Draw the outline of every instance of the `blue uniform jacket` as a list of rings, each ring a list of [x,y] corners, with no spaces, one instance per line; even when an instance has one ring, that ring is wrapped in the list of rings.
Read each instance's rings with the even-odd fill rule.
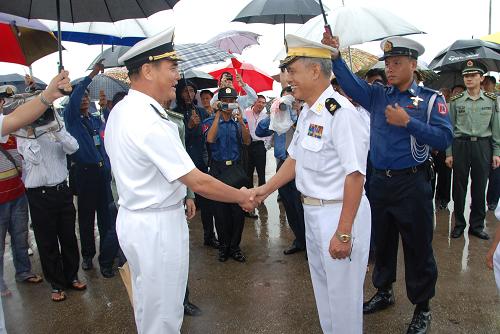
[[[67,131],[76,139],[79,145],[79,150],[70,156],[76,163],[89,164],[97,164],[103,161],[105,166],[110,171],[110,162],[104,148],[104,144],[99,134],[102,126],[102,120],[98,117],[92,116],[90,113],[88,118],[81,115],[80,110],[81,101],[84,95],[85,90],[92,80],[90,77],[86,77],[76,85],[70,97],[68,105],[63,109],[64,120]],[[99,138],[100,144],[97,147],[94,143],[94,134]]]
[[[452,127],[444,98],[439,94],[435,101],[431,112],[429,124],[427,124],[427,109],[429,100],[436,91],[416,85],[415,81],[407,91],[400,92],[397,88],[390,86],[370,85],[352,73],[342,58],[332,61],[334,74],[343,90],[354,100],[370,112],[370,157],[374,167],[378,169],[403,169],[420,164],[413,157],[411,152],[410,135],[414,137],[419,145],[425,144],[435,149],[444,150],[451,144],[453,137]],[[406,128],[390,125],[386,122],[385,111],[387,106],[396,104],[404,108],[411,118]],[[418,102],[414,102],[417,98],[424,99]]]
[[[207,171],[207,167],[205,161],[206,146],[206,142],[205,137],[202,131],[202,125],[204,120],[208,118],[208,114],[205,109],[194,105],[194,107],[197,113],[200,118],[200,125],[189,130],[188,123],[191,116],[191,110],[185,110],[180,108],[180,106],[178,106],[173,110],[184,115],[185,133],[185,140],[186,150],[197,168],[205,173]]]
[[[286,142],[286,133],[279,135],[273,131],[269,130],[270,122],[270,116],[258,122],[255,132],[258,137],[266,137],[270,136],[274,134],[274,139],[273,137],[274,145],[274,154],[275,158],[283,160],[287,159]]]
[[[227,121],[224,121],[222,115],[219,120],[219,124],[217,136],[215,143],[210,143],[208,146],[211,152],[211,159],[218,161],[228,161],[226,160],[237,161],[240,159],[240,151],[242,143],[242,132],[241,125],[236,121],[231,118]],[[213,116],[206,119],[202,124],[202,130],[206,138],[208,131],[212,125],[215,117]]]

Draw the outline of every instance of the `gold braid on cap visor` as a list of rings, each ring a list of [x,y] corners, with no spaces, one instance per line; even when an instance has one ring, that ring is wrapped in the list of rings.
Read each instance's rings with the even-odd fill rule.
[[[149,61],[154,61],[166,58],[169,58],[173,60],[182,60],[176,53],[175,49],[174,51],[168,52],[155,56],[149,56]]]
[[[330,59],[331,57],[331,52],[329,49],[319,48],[314,48],[302,47],[292,48],[288,48],[287,56],[309,57],[314,58],[323,58]]]

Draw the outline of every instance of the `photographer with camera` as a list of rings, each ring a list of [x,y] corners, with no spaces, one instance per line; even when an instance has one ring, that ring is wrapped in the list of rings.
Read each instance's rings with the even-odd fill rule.
[[[210,170],[211,175],[224,183],[239,189],[248,184],[247,176],[241,165],[241,144],[249,145],[251,140],[249,131],[243,119],[239,106],[236,102],[237,93],[233,88],[227,87],[218,92],[220,101],[216,105],[216,115],[207,119],[203,125],[211,153]],[[215,223],[219,237],[219,261],[224,262],[231,256],[238,262],[245,262],[246,259],[239,246],[244,226],[244,212],[238,205],[219,202],[214,202]]]
[[[0,141],[1,145],[0,162],[0,187],[2,191],[0,195],[0,288],[2,297],[11,295],[3,279],[3,260],[6,232],[10,231],[13,260],[16,271],[16,280],[31,283],[40,283],[43,278],[32,273],[28,252],[28,206],[20,173],[21,167],[20,162],[21,160],[16,148],[16,141],[8,135],[31,123],[41,116],[52,103],[66,92],[71,92],[67,70],[62,72],[53,78],[45,90],[41,94],[20,106],[7,115],[2,114],[5,101],[13,92],[7,93],[5,88],[0,88]],[[0,306],[0,316],[3,320],[3,313]]]
[[[67,130],[77,141],[80,149],[71,156],[72,164],[70,174],[70,183],[78,198],[78,218],[80,233],[82,261],[82,270],[89,270],[93,268],[92,260],[96,253],[94,232],[95,216],[97,211],[97,222],[100,238],[100,246],[99,261],[101,274],[106,278],[114,277],[112,266],[119,247],[115,227],[110,209],[110,204],[113,200],[110,186],[111,178],[111,167],[100,133],[102,126],[102,121],[100,117],[96,117],[89,113],[90,100],[87,91],[87,87],[98,73],[103,71],[104,67],[101,63],[97,63],[90,74],[76,85],[68,103],[63,112]]]

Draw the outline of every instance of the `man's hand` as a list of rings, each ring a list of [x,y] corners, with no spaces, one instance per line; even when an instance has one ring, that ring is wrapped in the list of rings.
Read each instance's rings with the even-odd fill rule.
[[[90,78],[94,78],[99,72],[104,73],[104,65],[100,62],[102,62],[102,60],[100,61],[94,65],[92,72],[89,75]]]
[[[387,106],[385,112],[386,120],[388,124],[400,127],[406,127],[409,121],[410,121],[410,117],[407,113],[403,108],[396,104],[394,108],[391,104]]]
[[[188,198],[185,203],[186,205],[186,216],[188,220],[192,219],[195,215],[196,211],[196,208],[194,200],[190,198]]]
[[[445,160],[445,163],[448,168],[452,168],[453,166],[453,156],[447,156]]]
[[[255,190],[256,189],[247,189],[246,187],[242,187],[239,191],[244,193],[244,198],[247,198],[242,202],[238,203],[243,210],[247,212],[249,212],[255,209],[260,203],[256,201]]]
[[[200,123],[201,122],[200,118],[197,113],[193,110],[191,113],[191,116],[188,122],[188,128],[191,129],[197,127]]]
[[[233,114],[235,116],[236,120],[237,121],[243,126],[244,126],[244,122],[243,120],[241,111],[238,110],[237,112]]]
[[[500,156],[493,156],[492,159],[492,168],[495,169],[499,167],[500,167]]]
[[[262,203],[268,196],[269,195],[266,189],[265,185],[263,185],[256,188],[254,188],[256,197],[255,199],[260,203]]]
[[[243,88],[246,84],[243,81],[241,76],[240,73],[236,72],[236,79],[239,85],[239,86]]]
[[[340,45],[338,36],[333,36],[328,32],[324,31],[326,32],[323,32],[323,37],[321,41],[322,44],[332,47],[338,50],[336,51],[338,52],[331,52],[331,57],[332,59],[336,59],[338,58],[340,54],[339,49]]]
[[[70,81],[69,76],[69,72],[65,70],[61,70],[61,72],[51,80],[49,84],[46,88],[42,93],[44,97],[49,103],[53,103],[57,98],[64,96],[60,89],[69,94],[72,90]]]
[[[345,243],[339,240],[335,234],[334,234],[330,240],[329,251],[330,254],[333,259],[342,259],[346,258],[350,256],[352,241],[348,242]]]

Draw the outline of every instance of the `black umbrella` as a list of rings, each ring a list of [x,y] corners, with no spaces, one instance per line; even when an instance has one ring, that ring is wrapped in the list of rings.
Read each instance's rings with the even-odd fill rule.
[[[25,79],[25,77],[19,74],[15,73],[15,74],[0,75],[0,85],[12,85],[16,87],[17,89],[17,93],[24,93],[26,88]],[[35,88],[38,89],[43,89],[48,85],[39,79],[35,77],[32,77],[35,82]]]
[[[234,21],[248,23],[257,23],[278,24],[295,23],[302,24],[316,16],[322,14],[322,8],[317,0],[253,0],[244,8],[240,12],[233,20]],[[284,26],[284,36],[285,34],[285,24]]]
[[[500,44],[485,41],[478,39],[473,39],[469,40],[458,40],[442,51],[433,59],[428,67],[434,70],[461,71],[465,64],[469,60],[478,60],[484,64],[487,67],[488,71],[500,72]]]
[[[140,18],[145,18],[159,11],[171,9],[180,0],[122,0],[118,1],[92,0],[79,1],[71,0],[27,0],[23,1],[0,1],[0,12],[11,14],[29,19],[41,19],[56,20],[58,23],[59,65],[60,69],[63,69],[62,58],[61,36],[60,21],[75,23],[80,22],[114,22],[125,19]]]
[[[191,69],[184,72],[182,72],[182,75],[183,79],[188,80],[194,84],[195,84],[198,90],[210,88],[214,88],[218,86],[218,81],[215,79],[209,74],[202,71]]]

